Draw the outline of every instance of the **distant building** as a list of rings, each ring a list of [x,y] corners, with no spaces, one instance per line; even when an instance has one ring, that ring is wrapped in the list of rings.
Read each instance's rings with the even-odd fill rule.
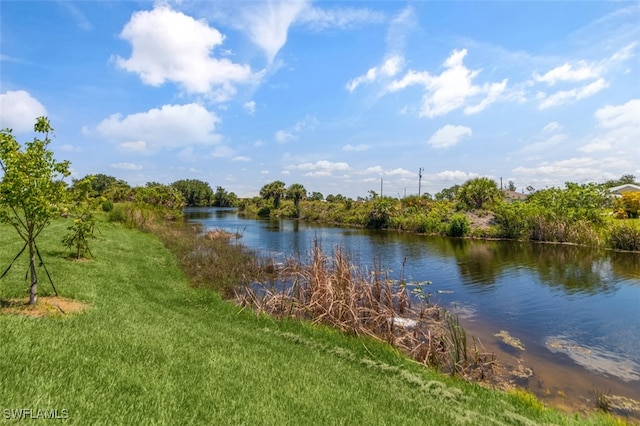
[[[514,191],[507,190],[503,191],[503,199],[504,201],[509,203],[519,201],[524,201],[527,199],[527,195]]]
[[[640,192],[640,185],[632,184],[625,184],[618,186],[609,188],[610,193],[616,197],[620,197],[623,193],[636,192]]]

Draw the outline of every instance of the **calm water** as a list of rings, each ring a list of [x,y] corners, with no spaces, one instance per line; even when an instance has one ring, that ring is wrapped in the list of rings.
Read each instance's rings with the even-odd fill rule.
[[[356,265],[371,268],[374,259],[398,279],[404,268],[405,279],[414,282],[432,281],[426,289],[434,294],[432,301],[459,313],[468,333],[478,337],[488,350],[496,352],[501,362],[511,369],[531,368],[534,375],[517,382],[555,405],[588,405],[596,390],[640,400],[640,254],[604,252],[569,246],[493,241],[482,241],[423,236],[384,231],[319,226],[290,220],[263,220],[245,219],[233,210],[215,209],[187,209],[187,219],[203,223],[206,228],[240,233],[244,245],[276,259],[299,255],[305,258],[317,238],[328,253],[338,246],[344,247]],[[521,351],[504,344],[494,335],[502,329],[520,340],[527,350]]]

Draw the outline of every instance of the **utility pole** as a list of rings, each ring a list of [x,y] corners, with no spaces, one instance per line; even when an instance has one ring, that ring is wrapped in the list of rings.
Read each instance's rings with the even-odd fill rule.
[[[422,171],[424,170],[423,168],[419,168],[419,182],[418,195],[419,199],[421,195],[421,187]]]
[[[503,180],[501,176],[500,178],[500,189],[502,192],[503,188]]]

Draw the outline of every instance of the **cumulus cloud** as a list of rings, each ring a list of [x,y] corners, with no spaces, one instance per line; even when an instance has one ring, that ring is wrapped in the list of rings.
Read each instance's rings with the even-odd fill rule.
[[[145,84],[159,86],[168,81],[176,82],[188,92],[201,94],[213,92],[215,100],[222,101],[235,93],[234,84],[249,82],[256,78],[248,65],[235,64],[227,58],[216,58],[211,55],[215,49],[223,43],[225,37],[216,29],[208,26],[205,22],[197,20],[180,12],[175,11],[166,6],[158,6],[152,10],[135,12],[119,36],[131,44],[132,50],[130,58],[126,59],[118,56],[114,58],[117,66],[127,71],[137,73]]]
[[[251,115],[253,115],[255,112],[256,105],[255,101],[248,101],[243,104],[243,108]]]
[[[344,162],[332,162],[325,160],[321,160],[314,163],[309,162],[296,165],[289,165],[284,168],[288,170],[294,170],[307,171],[306,176],[319,177],[327,177],[333,175],[334,172],[339,171],[350,170],[348,163]]]
[[[534,79],[538,82],[543,82],[551,86],[555,85],[558,82],[577,82],[585,80],[598,78],[602,72],[597,65],[589,64],[585,61],[578,61],[575,65],[567,63],[554,68],[542,75],[534,72]]]
[[[146,151],[147,147],[147,145],[145,141],[127,141],[129,142],[124,142],[119,144],[120,147],[127,150],[136,151]]]
[[[635,158],[636,162],[640,161],[640,145],[638,142],[638,136],[640,133],[640,99],[632,99],[621,105],[608,105],[599,109],[593,114],[598,126],[602,131],[591,138],[580,150],[584,152],[607,151],[617,152],[624,155],[627,158]],[[640,164],[636,164],[637,168]]]
[[[143,169],[143,166],[131,163],[121,162],[123,163],[114,163],[110,165],[110,167],[118,169],[127,170],[139,170]]]
[[[237,156],[232,158],[232,161],[239,162],[250,162],[251,160],[251,158],[244,156]]]
[[[373,174],[387,176],[396,176],[407,177],[414,176],[415,172],[409,171],[403,168],[389,169],[385,169],[379,165],[369,167],[362,171],[355,173],[358,174]]]
[[[400,79],[392,81],[387,87],[388,92],[395,92],[413,85],[421,85],[425,90],[419,115],[423,117],[434,118],[448,113],[466,105],[465,113],[474,114],[482,111],[499,99],[506,89],[507,79],[494,83],[486,83],[482,85],[477,85],[473,82],[482,70],[470,70],[464,64],[464,59],[468,53],[466,49],[453,51],[443,64],[445,70],[439,75],[433,75],[426,71],[419,71],[410,70]],[[475,101],[475,106],[466,104]]]
[[[472,131],[469,127],[453,125],[445,125],[445,126],[437,130],[426,143],[436,148],[446,148],[455,145],[464,138],[472,135]]]
[[[349,92],[353,92],[356,88],[362,84],[375,82],[380,79],[389,78],[395,76],[400,71],[404,64],[404,58],[399,55],[395,55],[388,58],[380,65],[369,69],[366,73],[351,80],[346,84],[346,87]]]
[[[44,106],[27,92],[22,90],[16,91],[8,91],[0,95],[0,128],[11,128],[15,133],[20,133],[33,131],[34,125],[37,117],[46,116],[47,112]]]
[[[124,117],[118,113],[112,115],[102,121],[96,128],[99,134],[111,141],[119,143],[123,148],[136,149],[144,148],[151,151],[178,148],[195,145],[212,145],[219,142],[220,136],[215,133],[215,129],[220,120],[214,113],[195,103],[183,105],[167,105],[144,112],[131,114]]]
[[[602,78],[601,78],[593,82],[582,87],[559,91],[549,96],[542,94],[538,97],[542,100],[539,105],[539,109],[546,109],[551,107],[575,102],[584,98],[589,97],[599,92],[610,85]]]
[[[370,145],[362,144],[354,145],[348,144],[344,146],[343,145],[342,150],[348,152],[361,152],[369,150],[371,147]]]
[[[293,140],[297,139],[296,135],[295,137],[291,132],[284,130],[277,130],[275,134],[275,139],[277,143],[282,144],[286,143]]]

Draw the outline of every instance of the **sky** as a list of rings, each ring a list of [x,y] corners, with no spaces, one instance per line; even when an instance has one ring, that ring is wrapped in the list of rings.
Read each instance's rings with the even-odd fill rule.
[[[103,172],[138,187],[150,181],[168,184],[181,179],[198,179],[243,197],[257,196],[262,186],[276,180],[303,184],[307,190],[356,198],[372,191],[394,197],[439,191],[475,177],[490,177],[499,184],[513,181],[518,191],[563,186],[565,182],[602,182],[629,174],[640,177],[640,1],[248,1],[54,1],[4,0],[0,2],[0,128],[10,128],[21,143],[31,140],[36,116],[48,116],[55,131],[50,147],[58,160],[70,160],[73,179]]]

